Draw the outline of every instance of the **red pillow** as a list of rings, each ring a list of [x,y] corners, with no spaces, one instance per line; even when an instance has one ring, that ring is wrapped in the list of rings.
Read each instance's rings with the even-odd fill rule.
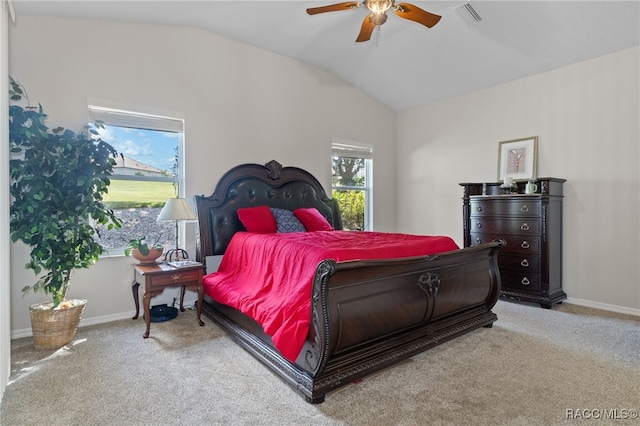
[[[335,229],[331,225],[321,213],[315,208],[300,208],[294,210],[294,214],[303,225],[307,231],[313,232],[316,231],[331,231]]]
[[[257,206],[259,207],[241,208],[237,210],[238,217],[247,230],[248,232],[257,233],[276,233],[277,229],[277,224],[274,216],[268,206]]]

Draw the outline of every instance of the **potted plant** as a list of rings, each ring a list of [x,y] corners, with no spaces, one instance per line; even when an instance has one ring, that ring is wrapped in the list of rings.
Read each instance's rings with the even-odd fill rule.
[[[164,251],[164,246],[158,243],[160,236],[152,243],[147,243],[146,236],[138,239],[130,239],[124,251],[126,256],[132,255],[136,259],[138,260],[140,265],[149,264],[154,264]]]
[[[96,239],[99,235],[98,224],[110,229],[121,226],[112,209],[105,208],[102,196],[108,192],[116,152],[113,147],[100,139],[96,130],[88,126],[78,133],[59,127],[50,130],[45,123],[47,117],[41,105],[31,107],[26,93],[20,84],[10,77],[10,99],[15,102],[9,108],[11,197],[10,229],[12,242],[20,240],[30,246],[30,258],[25,268],[32,269],[38,277],[37,283],[23,287],[22,292],[41,292],[52,295],[51,302],[32,305],[30,310],[34,341],[36,347],[60,347],[72,341],[87,300],[66,300],[71,274],[76,268],[86,268],[97,261],[104,249]],[[27,105],[14,104],[18,101]]]

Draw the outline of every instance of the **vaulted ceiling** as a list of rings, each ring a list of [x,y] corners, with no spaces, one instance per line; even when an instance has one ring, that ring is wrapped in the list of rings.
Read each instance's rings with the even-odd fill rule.
[[[387,22],[374,31],[370,41],[362,43],[354,42],[368,10],[364,7],[309,16],[305,8],[332,4],[340,1],[179,1],[157,0],[135,1],[56,1],[12,0],[18,18],[23,14],[110,20],[195,27],[327,69],[395,111],[403,111],[635,46],[640,45],[640,2],[636,1],[405,1],[442,17],[441,21],[430,29],[390,13]],[[469,21],[470,8],[477,14],[476,20]]]

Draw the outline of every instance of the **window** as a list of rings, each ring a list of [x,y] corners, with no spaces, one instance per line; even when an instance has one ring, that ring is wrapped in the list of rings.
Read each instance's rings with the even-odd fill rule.
[[[107,250],[109,254],[119,254],[130,239],[144,237],[151,242],[157,241],[168,247],[175,245],[175,223],[155,222],[159,213],[169,197],[184,196],[183,173],[183,136],[184,120],[90,105],[89,110],[89,122],[101,122],[105,127],[96,129],[104,141],[112,145],[118,153],[108,193],[105,197],[105,204],[112,209],[122,221],[122,228],[114,230],[101,229],[99,241]]]
[[[372,151],[371,147],[334,142],[332,146],[332,197],[337,199],[340,207],[344,230],[372,230]]]

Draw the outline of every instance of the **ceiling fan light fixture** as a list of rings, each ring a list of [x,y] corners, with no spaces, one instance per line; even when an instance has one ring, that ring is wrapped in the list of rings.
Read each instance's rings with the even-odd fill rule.
[[[375,15],[384,15],[394,4],[394,0],[366,0],[365,3],[366,7]]]

